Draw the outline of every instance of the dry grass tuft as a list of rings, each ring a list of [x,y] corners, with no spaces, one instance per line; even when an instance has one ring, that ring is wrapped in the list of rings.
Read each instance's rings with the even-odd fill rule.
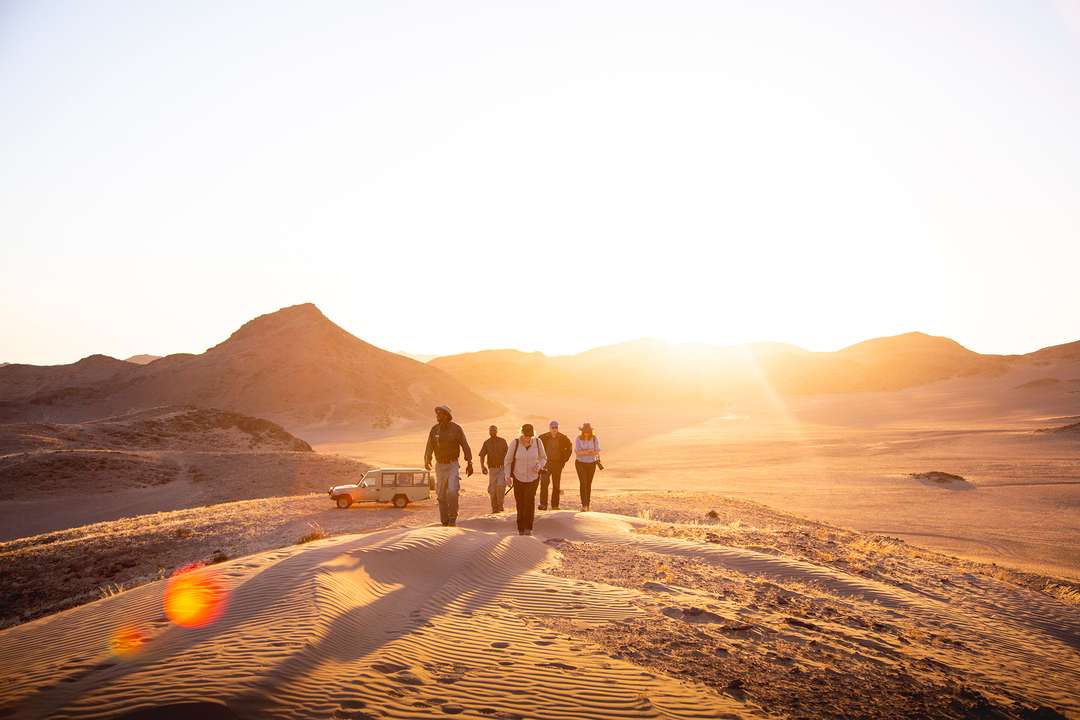
[[[121,594],[125,589],[123,583],[110,583],[98,588],[98,593],[101,599],[112,597]]]
[[[1080,606],[1080,590],[1075,586],[1061,583],[1047,582],[1043,589],[1043,592],[1050,595],[1067,604]]]
[[[309,524],[311,531],[303,535],[298,539],[296,544],[303,544],[328,537],[327,533],[318,522],[311,522]]]

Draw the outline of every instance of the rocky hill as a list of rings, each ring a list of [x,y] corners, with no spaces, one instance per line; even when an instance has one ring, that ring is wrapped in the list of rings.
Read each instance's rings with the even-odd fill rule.
[[[478,395],[436,367],[389,352],[358,339],[327,319],[313,304],[305,304],[282,309],[247,322],[223,342],[200,354],[175,354],[141,365],[96,354],[69,365],[52,366],[12,365],[0,368],[0,422],[82,422],[165,405],[188,405],[226,410],[269,419],[292,430],[371,429],[391,427],[430,417],[433,405],[448,403],[461,418],[497,415],[502,407]]]

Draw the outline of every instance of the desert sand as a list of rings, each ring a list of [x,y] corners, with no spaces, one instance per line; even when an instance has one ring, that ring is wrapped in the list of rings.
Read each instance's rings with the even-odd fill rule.
[[[474,517],[451,529],[429,525],[331,537],[207,566],[0,632],[0,673],[8,680],[0,694],[3,717],[294,717],[357,718],[442,716],[525,718],[852,716],[881,717],[1051,717],[1080,715],[1080,619],[1074,599],[1038,592],[883,540],[858,536],[737,503],[724,505],[706,522],[679,520],[684,503],[649,498],[647,517],[566,511],[541,513],[533,538],[515,535],[512,514]],[[799,558],[776,547],[739,547],[722,536],[748,528],[748,519],[779,541],[833,547],[869,565],[862,574]],[[176,588],[200,588],[210,611],[201,614],[176,601]]]
[[[544,429],[551,417],[561,420],[563,431],[573,435],[579,422],[590,419],[603,443],[606,470],[597,476],[594,492],[699,491],[758,501],[783,511],[845,527],[897,536],[921,545],[965,557],[1080,580],[1080,434],[1048,431],[1076,422],[1069,418],[1035,413],[1029,404],[1044,402],[1013,388],[1031,374],[1026,370],[1015,375],[946,381],[897,392],[863,393],[781,399],[730,409],[672,407],[648,400],[600,403],[579,398],[533,395],[499,396],[510,410],[499,418],[463,423],[476,451],[493,421],[505,437],[514,437],[523,421]],[[313,442],[320,453],[348,455],[371,465],[420,462],[425,429],[345,442]],[[965,483],[954,485],[921,482],[912,475],[936,471],[963,476]],[[572,466],[565,468],[562,489],[572,503],[577,497],[577,480]],[[483,492],[481,475],[465,486]]]

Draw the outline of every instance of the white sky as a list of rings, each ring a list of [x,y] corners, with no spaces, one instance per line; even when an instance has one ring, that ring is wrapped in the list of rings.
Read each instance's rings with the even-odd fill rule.
[[[113,356],[204,350],[255,315],[309,300],[350,332],[388,349],[442,354],[497,346],[565,353],[643,336],[726,344],[769,339],[826,351],[874,336],[917,330],[950,336],[981,352],[1022,352],[1080,338],[1080,1],[1063,2],[677,2],[549,2],[513,5],[461,2],[64,3],[8,0],[0,5],[0,361],[61,363],[99,351]]]

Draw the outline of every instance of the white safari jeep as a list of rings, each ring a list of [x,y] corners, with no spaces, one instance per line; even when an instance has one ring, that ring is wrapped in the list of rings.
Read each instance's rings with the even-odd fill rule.
[[[431,473],[421,468],[385,468],[368,470],[358,484],[348,484],[331,487],[327,492],[339,508],[344,509],[357,502],[390,502],[397,508],[405,508],[410,501],[426,500],[430,498],[430,491],[434,485]]]

